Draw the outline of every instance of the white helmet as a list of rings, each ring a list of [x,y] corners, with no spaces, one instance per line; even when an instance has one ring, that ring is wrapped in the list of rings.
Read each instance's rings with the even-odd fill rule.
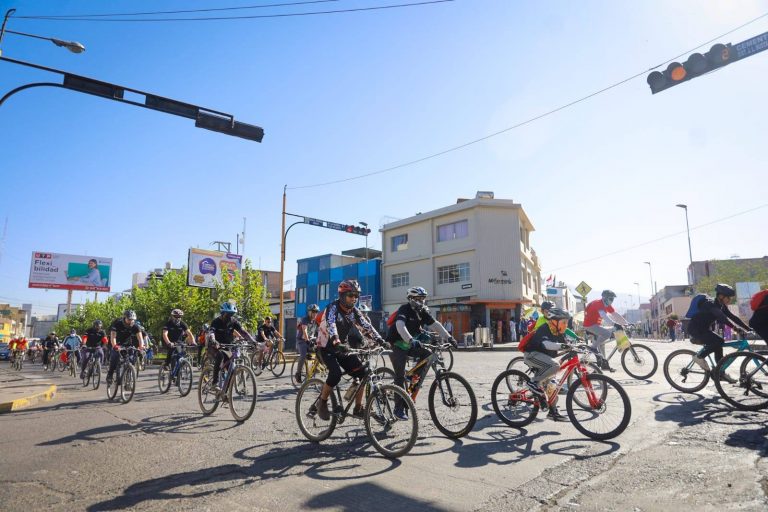
[[[413,309],[417,311],[421,311],[425,307],[426,303],[426,298],[428,294],[426,290],[422,287],[416,286],[408,289],[407,294],[407,298],[409,303]]]

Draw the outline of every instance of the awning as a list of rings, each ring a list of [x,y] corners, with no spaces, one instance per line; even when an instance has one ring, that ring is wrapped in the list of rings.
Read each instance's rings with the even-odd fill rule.
[[[532,300],[528,299],[505,300],[491,299],[471,299],[469,300],[459,302],[462,304],[482,304],[489,308],[498,309],[508,309],[513,308],[519,305],[529,304],[533,302]]]

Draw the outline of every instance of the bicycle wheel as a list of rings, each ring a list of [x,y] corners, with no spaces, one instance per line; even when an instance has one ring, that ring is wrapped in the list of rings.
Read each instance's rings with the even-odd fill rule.
[[[299,428],[304,436],[309,440],[316,443],[327,439],[333,432],[338,420],[336,414],[331,414],[329,420],[322,420],[317,413],[317,409],[320,393],[324,385],[324,381],[318,378],[313,378],[307,380],[300,388],[297,395],[295,407],[295,414]],[[335,394],[331,392],[329,407],[332,411],[335,408],[336,400]]]
[[[310,368],[309,361],[306,361],[301,369],[302,373],[301,377],[303,381],[298,381],[296,377],[298,365],[298,357],[291,363],[290,373],[291,383],[295,388],[299,388],[304,380],[305,380],[309,377],[309,372]]]
[[[277,350],[270,359],[269,364],[269,368],[272,373],[275,377],[280,377],[284,373],[286,365],[285,357],[283,353]]]
[[[529,377],[533,375],[533,370],[524,363],[524,356],[518,356],[511,359],[507,366],[506,370],[516,370],[524,374],[529,376]],[[511,374],[508,376],[507,385],[509,391],[513,391],[514,387],[514,378]]]
[[[243,422],[250,418],[254,411],[257,399],[257,394],[256,377],[252,370],[244,366],[238,366],[233,370],[228,388],[228,398],[230,411],[234,419],[239,422]]]
[[[186,359],[180,363],[178,373],[178,387],[181,398],[187,396],[191,391],[193,383],[193,370],[191,364]]]
[[[98,390],[100,385],[101,369],[101,364],[97,361],[93,364],[92,373],[90,377],[93,390]]]
[[[111,384],[107,386],[107,397],[109,401],[114,400],[116,396],[121,383],[121,379],[116,369],[112,376],[112,380]]]
[[[61,356],[59,353],[56,358],[56,364],[59,371],[59,372],[63,372],[67,367],[63,361],[61,360]]]
[[[586,386],[580,379],[569,390],[566,396],[566,408],[569,418],[576,429],[584,435],[595,440],[604,440],[611,439],[621,434],[627,427],[631,418],[631,405],[626,391],[614,380],[604,375],[596,374],[586,374]],[[574,396],[578,394],[583,394],[590,404],[591,408],[574,407]],[[598,388],[604,392],[604,398],[600,398],[603,392],[598,392]]]
[[[454,356],[452,346],[442,350],[440,355],[443,361],[444,368],[448,372],[450,372],[453,366],[454,362]]]
[[[69,375],[74,378],[76,377],[76,366],[73,361],[70,361],[68,365]]]
[[[658,367],[658,360],[653,350],[644,345],[638,344],[631,344],[629,348],[623,351],[621,357],[621,363],[623,368],[627,374],[636,379],[644,380],[648,379],[654,375]]]
[[[134,395],[136,386],[137,374],[135,367],[130,363],[128,363],[123,373],[121,389],[121,400],[123,404],[130,402]]]
[[[737,381],[732,385],[723,379],[713,379],[719,395],[737,409],[749,411],[753,411],[768,408],[768,356],[747,351],[739,351],[727,355],[719,362],[714,371],[716,376],[730,368],[738,369],[738,375],[734,377]]]
[[[579,407],[586,408],[590,408],[591,406],[587,396],[583,393],[574,394],[574,400]],[[566,396],[568,390],[578,381],[580,380],[580,374],[579,376],[575,370],[568,375],[567,382]],[[597,363],[588,363],[584,366],[588,368],[588,373],[602,374],[602,371]],[[598,396],[601,400],[605,398],[606,392],[604,388],[600,387],[598,383],[594,382],[592,387],[598,392]]]
[[[446,436],[453,439],[462,437],[468,434],[474,426],[477,419],[478,410],[476,397],[469,383],[461,375],[451,372],[441,372],[433,382],[430,388],[428,400],[429,411],[435,426]]]
[[[377,383],[366,405],[365,414],[365,427],[371,441],[378,452],[388,458],[398,458],[408,453],[412,448],[417,440],[419,423],[416,408],[410,397],[401,387],[389,384],[381,384]],[[395,401],[399,399],[403,401],[407,409],[408,420],[403,421],[394,416]]]
[[[198,388],[198,402],[201,410],[204,415],[210,415],[219,407],[219,399],[212,383],[213,375],[213,367],[205,364],[200,376]]]
[[[159,369],[157,378],[159,391],[162,395],[169,391],[171,383],[171,374],[170,369],[163,364]]]
[[[258,376],[262,374],[263,368],[262,364],[259,360],[259,356],[260,352],[256,351],[251,357],[251,367],[255,375]]]
[[[704,388],[707,384],[710,378],[710,372],[703,369],[693,362],[693,358],[698,354],[692,350],[686,349],[681,349],[673,352],[666,358],[663,367],[664,374],[666,379],[671,386],[679,391],[687,393],[694,393]]]
[[[539,404],[526,385],[529,379],[527,375],[517,370],[506,370],[497,376],[492,386],[492,402],[493,408],[499,418],[508,425],[517,428],[521,428],[529,424],[535,419],[539,409]],[[501,382],[505,382],[508,389],[504,389]]]

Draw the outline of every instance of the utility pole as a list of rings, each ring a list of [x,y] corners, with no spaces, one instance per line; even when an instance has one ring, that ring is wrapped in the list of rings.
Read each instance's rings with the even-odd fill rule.
[[[280,287],[279,310],[279,317],[280,333],[284,334],[284,274],[285,252],[285,235],[286,213],[287,185],[284,185],[284,189],[282,205],[281,243],[280,274]],[[280,349],[282,352],[283,348],[281,345]]]

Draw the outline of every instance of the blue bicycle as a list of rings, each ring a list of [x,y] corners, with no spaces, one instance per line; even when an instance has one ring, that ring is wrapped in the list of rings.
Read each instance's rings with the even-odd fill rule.
[[[679,391],[687,393],[694,393],[699,391],[707,385],[716,366],[716,362],[712,354],[708,355],[706,359],[707,364],[703,368],[694,361],[694,357],[702,357],[706,347],[702,347],[699,351],[687,349],[680,349],[672,352],[666,359],[663,366],[664,376],[672,387]],[[740,352],[755,352],[751,347],[748,340],[743,339],[724,343],[724,347],[734,348]],[[724,372],[734,360],[724,357],[723,364],[718,367],[718,375],[727,380],[731,378]]]
[[[161,395],[168,392],[172,383],[176,385],[179,391],[181,398],[187,396],[191,391],[193,380],[193,372],[191,364],[188,360],[186,349],[186,345],[182,343],[177,343],[171,357],[171,361],[166,365],[161,365],[158,375],[158,385]]]
[[[716,373],[723,367],[732,366],[739,369],[738,375],[733,382],[726,382],[715,379],[715,384],[719,393],[728,403],[741,410],[753,411],[768,408],[768,358],[765,353],[757,353],[749,351],[738,351],[725,356],[719,363],[715,369]]]

